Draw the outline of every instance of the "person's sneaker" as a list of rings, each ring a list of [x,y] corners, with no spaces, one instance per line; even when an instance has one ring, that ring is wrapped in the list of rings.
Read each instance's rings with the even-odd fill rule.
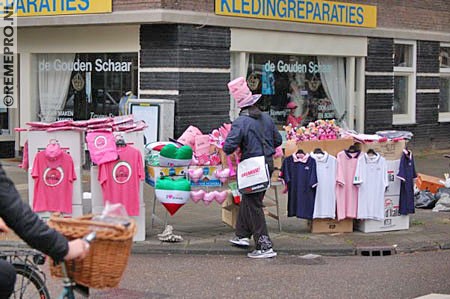
[[[234,239],[228,240],[235,245],[242,246],[247,246],[251,245],[249,243],[249,238],[240,238],[236,236],[236,237],[232,238]]]
[[[170,236],[173,232],[173,227],[171,225],[167,225],[162,233],[161,233],[156,236],[161,237],[166,237]]]
[[[247,254],[248,257],[251,258],[271,258],[277,256],[277,254],[272,248],[264,251],[262,250],[255,250]]]

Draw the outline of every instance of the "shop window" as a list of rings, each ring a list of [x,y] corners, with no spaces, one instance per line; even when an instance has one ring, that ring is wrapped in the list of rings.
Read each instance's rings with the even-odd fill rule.
[[[415,122],[415,106],[416,98],[415,94],[416,82],[416,41],[403,41],[395,40],[394,49],[394,89],[393,118],[394,124],[406,124]]]
[[[449,57],[450,49],[450,44],[442,44],[440,50],[440,54],[439,58],[440,64],[440,82],[439,105],[439,121],[444,122],[450,122],[450,61]]]
[[[0,108],[0,135],[11,135],[11,133],[9,127],[9,121],[10,123],[9,116],[9,110],[6,108]]]
[[[397,67],[412,67],[413,65],[413,58],[414,48],[412,44],[408,44],[396,43],[394,47],[395,54],[394,55],[395,59],[394,60],[394,66]]]
[[[450,45],[446,46],[441,46],[440,49],[440,53],[439,58],[440,66],[441,70],[446,71],[450,71],[450,57],[449,59],[450,51]]]
[[[0,53],[0,67],[5,71],[0,73],[0,79],[3,83],[6,79],[9,83],[11,78],[15,79],[14,80],[13,85],[13,100],[14,98],[13,106],[8,107],[2,102],[0,106],[0,140],[3,141],[8,140],[12,140],[15,138],[13,129],[17,124],[17,110],[19,98],[20,75],[19,70],[20,70],[19,66],[20,56],[19,54],[15,54],[12,56],[12,60],[14,63],[13,73],[11,69],[5,65],[10,63],[11,59],[11,55],[7,55],[7,57]],[[12,83],[4,84],[5,86]],[[12,73],[13,77],[10,77]],[[5,77],[6,74],[9,77]]]
[[[297,125],[300,126],[319,119],[333,119],[342,120],[345,116],[345,61],[343,57],[326,57],[268,54],[250,54],[247,58],[247,82],[253,93],[261,93],[262,97],[258,104],[261,109],[269,113],[280,130],[288,123],[288,116],[291,111],[288,107],[297,107],[292,110],[299,121]]]
[[[128,91],[137,94],[137,82],[138,62],[137,53],[83,53],[73,54],[67,53],[65,54],[37,54],[38,76],[38,91],[40,107],[40,120],[49,122],[64,119],[70,119],[79,120],[102,117],[114,116],[119,114],[119,101]]]

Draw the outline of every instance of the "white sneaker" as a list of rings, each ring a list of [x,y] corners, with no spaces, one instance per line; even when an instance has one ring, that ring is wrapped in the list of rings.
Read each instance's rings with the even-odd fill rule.
[[[183,239],[180,235],[176,235],[172,234],[171,235],[160,237],[158,237],[159,240],[163,242],[173,242],[171,243],[179,242],[183,241]]]
[[[247,246],[251,245],[249,243],[249,238],[240,238],[236,236],[232,239],[228,241],[234,244],[234,245],[243,246]]]
[[[156,236],[161,237],[166,237],[170,236],[173,232],[173,227],[171,225],[167,225],[162,233],[161,233]]]
[[[277,254],[272,248],[264,251],[262,250],[255,250],[247,254],[248,257],[251,258],[271,258],[277,256]]]

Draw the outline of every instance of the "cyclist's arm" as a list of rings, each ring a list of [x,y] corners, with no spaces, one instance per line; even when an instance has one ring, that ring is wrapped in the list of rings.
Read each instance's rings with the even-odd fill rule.
[[[68,242],[64,236],[49,227],[31,210],[30,206],[23,202],[12,181],[7,176],[0,164],[0,216],[13,231],[30,246],[50,256],[57,261],[61,261],[69,251]]]

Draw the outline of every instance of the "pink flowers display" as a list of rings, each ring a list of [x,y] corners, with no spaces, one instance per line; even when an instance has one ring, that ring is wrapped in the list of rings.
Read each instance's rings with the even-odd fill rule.
[[[307,126],[298,127],[294,127],[290,125],[283,127],[286,132],[286,136],[287,140],[294,140],[297,142],[302,141],[315,140],[338,139],[340,136],[340,127],[336,125],[335,120],[318,120],[314,122],[310,122]]]

